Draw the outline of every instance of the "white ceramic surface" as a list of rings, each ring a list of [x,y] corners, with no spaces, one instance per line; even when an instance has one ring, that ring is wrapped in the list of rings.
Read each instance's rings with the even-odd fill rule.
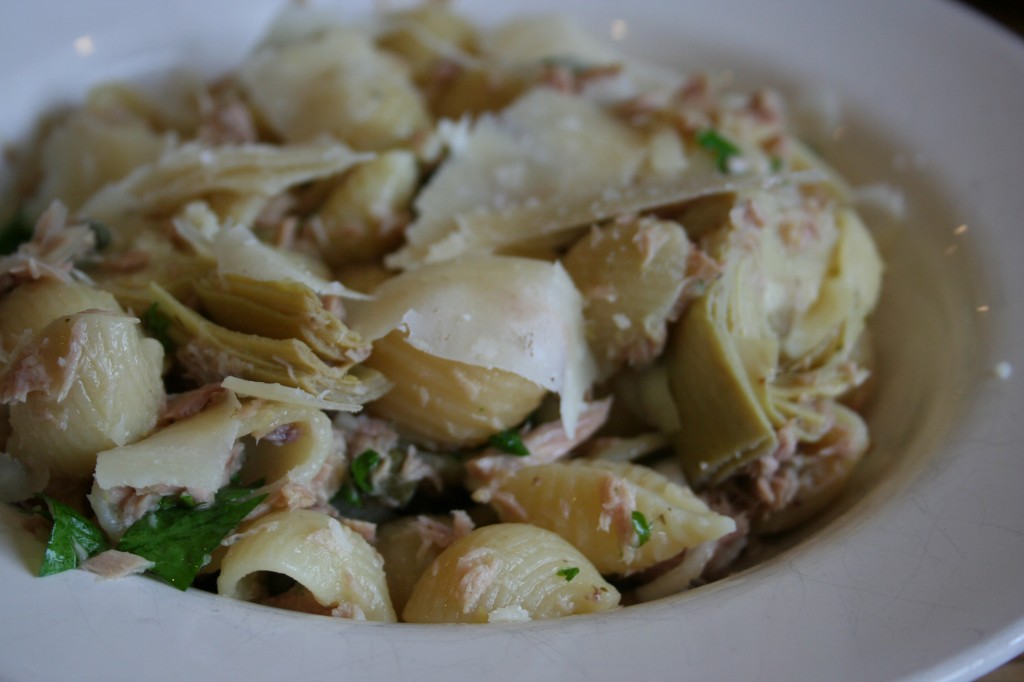
[[[849,680],[972,679],[1024,649],[1024,277],[1019,262],[1024,254],[1024,42],[944,0],[775,0],[637,0],[528,0],[514,3],[463,2],[463,10],[488,20],[529,11],[559,9],[606,35],[615,19],[626,21],[625,50],[689,69],[732,70],[741,84],[768,84],[791,94],[827,92],[839,97],[845,117],[838,135],[819,144],[853,183],[890,182],[904,189],[909,213],[905,226],[877,225],[888,264],[884,303],[875,318],[879,351],[878,394],[870,416],[877,444],[852,490],[796,544],[750,570],[688,594],[607,615],[519,626],[435,627],[356,624],[238,604],[202,593],[183,594],[145,577],[103,583],[80,571],[40,580],[32,577],[41,549],[18,528],[9,510],[0,511],[0,680],[104,679],[115,680],[242,679],[248,680],[415,679],[419,680],[824,679]],[[265,0],[0,2],[0,143],[20,140],[39,111],[77,99],[96,80],[153,75],[177,63],[217,72],[235,63],[279,5]],[[999,364],[1016,372],[999,379]]]

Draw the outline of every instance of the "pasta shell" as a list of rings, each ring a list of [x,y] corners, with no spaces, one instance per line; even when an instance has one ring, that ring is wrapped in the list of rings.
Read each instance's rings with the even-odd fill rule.
[[[58,318],[42,329],[9,363],[0,375],[0,402],[10,404],[11,437],[8,442],[8,452],[32,466],[75,477],[92,475],[98,451],[133,442],[147,433],[154,425],[164,397],[162,377],[163,350],[158,342],[142,337],[136,318],[114,313],[89,311]]]
[[[36,333],[56,318],[94,309],[117,313],[124,313],[114,296],[104,290],[78,282],[63,282],[51,279],[44,279],[22,284],[0,299],[0,347],[9,353],[24,335]]]
[[[266,596],[261,580],[262,574],[273,573],[288,576],[310,593],[317,603],[335,615],[352,619],[393,622],[396,618],[387,589],[381,557],[363,537],[327,514],[310,510],[292,510],[268,514],[242,528],[240,539],[229,547],[221,562],[221,572],[217,582],[218,593],[232,598],[257,601]]]
[[[583,297],[588,339],[602,370],[599,376],[608,376],[623,365],[642,366],[650,363],[660,354],[667,335],[667,322],[677,314],[684,285],[690,244],[682,227],[673,222],[644,219],[625,223],[615,222],[592,231],[573,246],[562,262]]]
[[[643,570],[708,540],[714,540],[736,529],[733,520],[713,512],[689,490],[646,467],[622,462],[578,460],[542,465],[520,469],[499,484],[492,498],[501,520],[527,522],[555,532],[581,551],[602,574],[628,574]],[[636,512],[649,526],[649,538],[639,537]]]
[[[426,266],[386,281],[374,293],[373,302],[354,301],[349,307],[348,324],[366,339],[379,339],[397,328],[407,330],[409,343],[426,353],[469,365],[508,372],[560,394],[560,413],[567,432],[572,435],[594,373],[594,362],[585,341],[580,296],[561,266],[531,259],[504,257],[465,258],[456,264]]]
[[[330,419],[319,409],[282,403],[260,401],[251,406],[242,417],[240,434],[246,435],[244,458],[239,474],[243,484],[263,480],[267,489],[276,489],[288,484],[296,493],[309,492],[304,506],[311,506],[316,502],[327,503],[340,484],[343,449],[335,440]]]
[[[259,47],[244,63],[238,75],[250,100],[273,130],[289,142],[305,142],[329,135],[361,150],[379,150],[399,145],[430,124],[424,103],[400,62],[394,57],[376,48],[364,33],[344,29],[323,31],[302,41],[284,41]]]
[[[398,56],[418,81],[422,82],[426,80],[439,59],[476,51],[477,34],[472,25],[445,5],[437,4],[423,4],[411,9],[392,13],[386,17],[388,27],[378,40],[379,47]]]
[[[59,124],[49,134],[42,146],[42,164],[43,180],[33,199],[29,211],[38,216],[54,199],[60,199],[72,212],[82,206],[95,192],[108,183],[119,180],[138,166],[151,162],[160,156],[169,145],[169,140],[153,131],[144,121],[126,115],[105,116],[85,110],[77,112]]]
[[[402,333],[395,331],[374,342],[372,354],[363,364],[380,372],[395,384],[389,392],[366,406],[369,413],[393,422],[404,435],[420,443],[449,448],[471,447],[484,442],[491,435],[521,423],[539,404],[546,392],[544,388],[516,374],[499,369],[476,366],[432,355],[414,347]]]
[[[430,565],[448,546],[473,529],[464,512],[455,511],[452,518],[438,515],[422,515],[415,517],[408,516],[378,527],[375,545],[384,559],[384,567],[392,602],[398,614],[402,612],[416,583]],[[454,523],[454,519],[461,519],[463,524]]]
[[[330,265],[337,267],[347,263],[377,261],[400,244],[403,230],[410,217],[410,205],[419,180],[419,171],[416,160],[411,151],[391,150],[352,169],[329,195],[316,215],[323,227],[325,236],[322,246],[323,257]]]
[[[455,543],[438,556],[416,584],[402,615],[404,621],[418,623],[473,623],[545,619],[611,610],[619,604],[619,593],[597,571],[578,550],[554,533],[526,524],[498,524],[481,528]]]

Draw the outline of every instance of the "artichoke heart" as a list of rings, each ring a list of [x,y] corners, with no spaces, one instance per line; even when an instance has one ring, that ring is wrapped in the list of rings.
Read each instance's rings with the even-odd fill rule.
[[[713,296],[705,296],[690,307],[670,337],[667,353],[670,389],[678,409],[680,429],[675,444],[689,479],[698,483],[723,478],[740,465],[771,451],[777,446],[775,431],[757,394],[757,387],[750,371],[754,366],[745,364],[737,341],[725,323],[713,317]],[[762,377],[766,377],[769,366],[762,366]],[[755,344],[747,343],[748,350]]]
[[[336,315],[327,310],[313,290],[301,283],[284,280],[259,280],[232,273],[206,276],[195,284],[195,290],[208,316],[215,322],[234,331],[282,340],[295,339],[302,341],[319,357],[326,362],[337,365],[350,365],[365,358],[369,351],[369,345],[357,334],[346,327]]]
[[[183,364],[191,378],[201,383],[219,382],[228,376],[300,389],[313,395],[342,403],[363,403],[378,396],[380,392],[365,384],[355,373],[348,372],[353,363],[333,364],[327,362],[304,342],[296,338],[280,339],[234,331],[211,322],[187,307],[154,283],[150,287],[149,293],[159,312],[169,320],[168,338],[177,348],[177,360]]]
[[[743,465],[780,447],[777,432],[787,426],[799,443],[816,443],[830,431],[834,417],[834,401],[864,381],[869,373],[854,362],[854,350],[877,298],[882,266],[868,232],[854,212],[848,209],[823,209],[800,198],[788,205],[785,198],[775,203],[739,197],[733,222],[712,237],[725,272],[688,310],[672,332],[667,353],[670,389],[679,412],[680,431],[673,437],[688,475],[697,484],[721,482]],[[792,231],[796,216],[815,227],[794,238]],[[740,213],[758,212],[758,230],[743,225]]]

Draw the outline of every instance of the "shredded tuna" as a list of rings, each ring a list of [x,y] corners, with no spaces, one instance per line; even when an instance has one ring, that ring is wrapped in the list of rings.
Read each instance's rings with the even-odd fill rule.
[[[283,483],[275,489],[264,502],[274,508],[299,509],[305,509],[311,507],[317,503],[317,497],[308,486],[289,481]]]
[[[500,511],[501,517],[508,521],[517,521],[526,522],[528,518],[526,511],[513,494],[506,491],[493,491],[486,488],[482,488],[474,493],[473,498],[476,502],[489,503]]]
[[[233,533],[225,537],[221,542],[221,546],[228,547],[243,539],[265,532],[270,532],[275,530],[279,525],[279,521],[270,521],[255,526],[243,532]]]
[[[421,539],[421,544],[417,551],[417,559],[422,559],[434,547],[445,549],[457,540],[469,534],[474,528],[474,524],[466,512],[462,510],[452,510],[452,524],[435,520],[427,516],[419,515],[414,522],[413,527]]]
[[[634,246],[643,257],[642,268],[646,269],[652,260],[657,254],[668,242],[670,238],[664,231],[657,228],[657,223],[652,220],[642,220],[638,230],[633,239]]]
[[[333,617],[354,620],[363,621],[368,620],[362,608],[355,604],[346,602],[339,605],[330,611],[330,615]]]
[[[377,528],[377,524],[370,522],[361,520],[342,517],[339,522],[363,537],[367,542],[372,544],[376,542]]]
[[[677,300],[674,305],[672,311],[667,318],[669,322],[677,320],[691,301],[704,293],[709,285],[721,276],[723,271],[721,264],[711,257],[703,250],[694,246],[687,255],[687,264],[684,279],[684,285]]]
[[[201,119],[197,137],[203,143],[210,146],[231,145],[238,145],[257,142],[258,135],[252,112],[245,103],[226,94],[216,93],[210,96],[200,98],[200,113]]]
[[[497,577],[500,562],[491,549],[484,547],[478,547],[459,558],[456,567],[459,578],[459,587],[458,592],[462,607],[463,613],[469,613],[478,607],[480,601]]]
[[[400,483],[417,483],[424,480],[429,480],[434,486],[436,490],[441,491],[443,487],[443,482],[438,471],[423,459],[413,445],[407,448],[406,456],[398,473],[398,479]]]
[[[37,345],[20,351],[0,375],[0,405],[26,401],[28,394],[38,392],[59,402],[64,401],[74,384],[87,344],[85,319],[77,318],[70,328],[66,352],[55,359],[48,353],[49,339],[44,339]]]
[[[279,425],[267,433],[263,434],[252,434],[257,441],[265,441],[274,445],[284,445],[298,441],[302,436],[302,430],[296,423]]]
[[[134,554],[111,549],[103,552],[86,560],[81,564],[81,568],[97,575],[103,579],[114,579],[144,572],[154,566],[154,562]]]
[[[396,446],[399,440],[398,433],[389,422],[362,415],[357,416],[346,413],[339,413],[334,422],[335,427],[339,431],[345,442],[347,451],[356,455],[371,449],[381,453],[387,452]]]
[[[753,479],[755,493],[768,510],[780,509],[788,505],[794,498],[798,488],[795,471],[782,465],[792,459],[798,445],[793,424],[788,424],[777,432],[779,444],[774,451],[763,456],[751,463],[748,473]]]
[[[602,510],[598,520],[598,529],[602,531],[613,529],[618,536],[624,549],[635,546],[635,532],[633,528],[632,515],[636,508],[635,491],[631,484],[623,478],[612,474],[607,474],[602,480],[600,489],[601,505]]]
[[[580,93],[589,83],[605,78],[616,76],[621,73],[623,68],[621,64],[593,65],[580,66],[568,64],[555,60],[551,60],[543,65],[540,75],[540,82],[545,85],[561,92],[572,93]]]
[[[611,398],[587,403],[581,412],[576,427],[575,435],[570,439],[560,421],[549,422],[534,428],[524,434],[521,440],[531,454],[524,457],[507,454],[494,447],[487,448],[482,454],[467,463],[467,471],[473,482],[479,487],[489,486],[493,488],[500,480],[525,467],[553,462],[566,455],[596,432],[606,421],[611,405]]]
[[[226,392],[219,384],[213,383],[184,393],[168,396],[165,406],[159,415],[156,427],[161,428],[195,415],[202,411],[209,405]]]
[[[0,257],[0,293],[6,292],[22,283],[42,279],[53,279],[67,283],[73,280],[88,281],[86,275],[74,269],[74,263],[87,255],[95,249],[95,234],[86,224],[67,226],[67,209],[58,201],[54,201],[42,215],[35,226],[32,238],[19,246],[14,254]]]
[[[130,250],[122,253],[103,257],[96,260],[94,267],[107,272],[118,273],[129,273],[138,272],[146,268],[152,259],[148,252],[139,250]]]

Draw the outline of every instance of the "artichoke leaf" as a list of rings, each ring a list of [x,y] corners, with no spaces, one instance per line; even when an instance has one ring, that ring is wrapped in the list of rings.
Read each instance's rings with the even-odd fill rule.
[[[275,339],[231,330],[211,322],[178,301],[155,283],[150,285],[149,294],[158,307],[159,312],[169,320],[168,336],[177,348],[177,358],[186,368],[188,375],[201,383],[219,382],[228,376],[297,388],[318,397],[341,403],[352,402],[353,397],[364,394],[357,402],[362,403],[373,397],[373,391],[366,390],[360,378],[349,371],[349,365],[336,366],[324,362],[308,345],[297,339]]]
[[[712,317],[712,296],[705,296],[691,305],[670,336],[667,351],[669,386],[679,412],[680,429],[673,438],[688,479],[698,484],[721,480],[738,467],[776,448],[778,443],[775,431],[741,356],[734,339],[724,324]]]
[[[282,340],[291,339],[302,340],[322,361],[339,366],[350,365],[365,359],[370,347],[359,335],[346,327],[336,315],[326,309],[314,291],[301,283],[285,280],[260,280],[232,273],[204,277],[196,283],[195,290],[201,301],[205,312],[215,322],[234,331]]]

